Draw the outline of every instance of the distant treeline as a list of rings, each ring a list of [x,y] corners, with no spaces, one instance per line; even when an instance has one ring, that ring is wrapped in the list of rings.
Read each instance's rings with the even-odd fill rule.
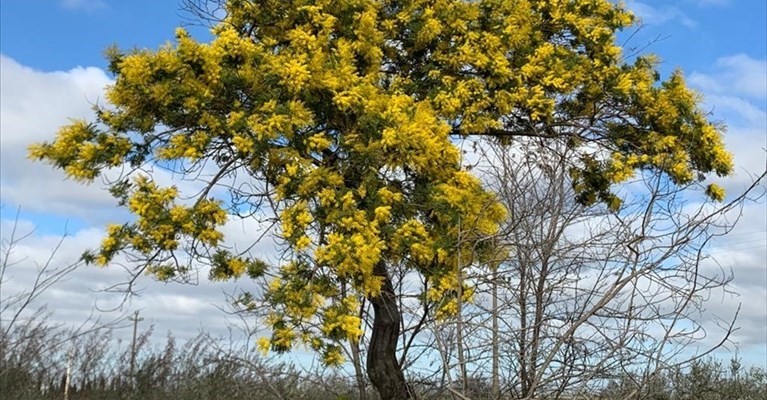
[[[181,345],[170,334],[162,346],[150,346],[151,328],[137,337],[135,349],[136,359],[131,372],[132,344],[113,339],[113,332],[108,329],[97,330],[72,338],[69,332],[43,322],[18,327],[0,337],[0,393],[3,400],[68,399],[72,400],[151,399],[269,400],[274,399],[356,399],[360,396],[351,377],[343,369],[309,368],[288,364],[264,357],[253,349],[253,343],[233,347],[203,333]],[[767,399],[767,376],[762,368],[744,369],[736,359],[727,364],[713,359],[695,362],[686,370],[674,369],[659,376],[639,393],[628,374],[621,380],[606,382],[601,392],[578,398],[608,400],[629,398],[655,400],[734,400]],[[411,376],[413,388],[420,393],[419,399],[449,399],[452,395],[436,383]],[[490,383],[483,379],[475,377],[472,381],[471,399],[490,399]],[[377,397],[372,389],[367,393],[367,399],[373,400]]]

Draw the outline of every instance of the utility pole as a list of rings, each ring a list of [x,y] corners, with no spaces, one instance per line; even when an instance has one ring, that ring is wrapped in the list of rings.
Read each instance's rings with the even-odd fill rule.
[[[128,318],[129,320],[133,322],[133,331],[131,348],[130,371],[129,377],[133,382],[134,376],[135,363],[136,353],[136,346],[137,326],[138,322],[142,321],[144,319],[139,317],[139,310],[135,311],[133,316]]]
[[[65,380],[64,391],[64,400],[69,400],[69,389],[71,382],[71,370],[74,354],[74,344],[70,344],[71,347],[67,353],[67,364]]]

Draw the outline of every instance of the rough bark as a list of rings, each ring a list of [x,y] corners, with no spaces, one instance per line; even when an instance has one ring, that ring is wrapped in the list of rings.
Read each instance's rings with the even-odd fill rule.
[[[394,288],[383,262],[379,262],[374,273],[382,278],[382,287],[379,295],[370,298],[374,313],[374,318],[367,358],[367,370],[370,380],[379,393],[382,400],[405,400],[412,399],[402,368],[396,356],[397,344],[399,336],[402,316],[397,306]]]

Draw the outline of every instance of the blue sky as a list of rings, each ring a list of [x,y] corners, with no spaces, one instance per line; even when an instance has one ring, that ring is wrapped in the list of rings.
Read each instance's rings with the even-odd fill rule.
[[[115,43],[122,48],[155,48],[172,38],[174,29],[182,23],[179,1],[132,0],[128,1],[102,0],[4,0],[1,5],[0,45],[4,54],[25,65],[47,71],[66,70],[78,66],[106,67],[102,53],[106,47]],[[759,0],[675,0],[669,1],[647,0],[643,2],[627,1],[628,6],[642,14],[647,26],[638,36],[645,41],[657,37],[665,38],[652,46],[650,50],[662,56],[668,67],[681,66],[685,71],[708,66],[724,54],[746,53],[757,59],[764,59],[767,52],[766,30],[767,2]],[[204,29],[197,27],[192,29],[197,37],[207,36]],[[643,43],[634,39],[633,43]]]
[[[171,39],[175,28],[182,23],[178,1],[134,0],[1,0],[0,5],[0,51],[2,55],[2,143],[0,200],[6,233],[7,221],[19,206],[23,206],[22,219],[25,225],[39,227],[25,251],[32,255],[42,253],[61,234],[65,220],[75,242],[65,248],[62,257],[79,255],[84,245],[97,243],[103,224],[121,216],[102,189],[80,186],[43,166],[30,164],[24,157],[24,150],[29,143],[50,138],[57,126],[66,123],[68,117],[85,117],[89,115],[89,104],[99,100],[101,90],[110,80],[102,54],[107,45],[116,44],[121,48],[155,48]],[[630,0],[626,4],[638,13],[645,26],[630,38],[629,46],[641,46],[653,42],[647,50],[660,56],[664,75],[681,66],[691,85],[706,95],[706,107],[713,111],[715,119],[726,121],[729,126],[727,142],[736,157],[737,175],[722,184],[734,191],[746,184],[749,174],[764,170],[767,141],[767,0]],[[744,219],[735,236],[741,244],[723,243],[713,249],[721,263],[734,268],[740,297],[723,299],[708,308],[725,313],[743,302],[741,334],[742,350],[756,364],[767,365],[767,241],[765,201],[744,208]],[[159,324],[160,329],[185,329],[222,324],[220,315],[203,320],[198,315],[217,313],[213,304],[222,302],[221,288],[203,285],[191,288],[146,283],[147,292],[131,306],[148,309],[159,301],[169,305],[147,313],[148,321]],[[69,319],[77,319],[77,309],[89,309],[90,298],[81,296],[85,286],[72,283],[57,295],[70,297],[48,300],[60,301]],[[115,272],[82,275],[96,286],[118,276]],[[163,313],[182,305],[187,309],[174,319],[163,318]],[[207,37],[206,30],[198,27],[191,30],[199,38]],[[628,38],[630,32],[625,32],[620,39]]]
[[[117,44],[122,48],[155,48],[173,38],[173,31],[181,22],[179,1],[132,0],[128,1],[62,0],[11,0],[2,2],[2,25],[0,29],[0,41],[3,53],[23,64],[44,70],[67,70],[77,66],[94,66],[105,68],[106,64],[102,55],[105,48],[112,44]],[[204,30],[196,29],[199,33],[204,34]]]

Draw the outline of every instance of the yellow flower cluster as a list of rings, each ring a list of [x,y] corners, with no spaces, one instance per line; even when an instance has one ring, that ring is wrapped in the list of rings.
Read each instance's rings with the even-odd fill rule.
[[[122,135],[113,135],[98,131],[94,124],[89,124],[81,119],[59,129],[55,139],[52,143],[33,144],[29,148],[29,157],[33,159],[46,159],[58,167],[63,168],[67,175],[77,180],[91,182],[104,168],[121,166],[132,148],[132,143],[128,138]]]
[[[102,241],[100,250],[94,261],[98,265],[105,265],[109,263],[118,250],[129,247],[147,255],[159,251],[171,252],[177,249],[181,238],[188,238],[206,247],[216,247],[223,238],[223,234],[217,229],[227,221],[227,214],[222,210],[218,201],[208,200],[201,200],[191,207],[175,204],[178,193],[176,187],[160,188],[146,176],[140,175],[133,180],[133,193],[128,197],[127,205],[129,209],[138,218],[134,223],[123,225],[108,225],[106,236]],[[157,278],[168,277],[172,275],[165,266],[159,266],[155,268]],[[237,260],[232,260],[232,269],[241,273],[245,268],[245,264],[240,265]]]
[[[459,282],[454,271],[439,277],[434,277],[432,283],[427,292],[427,298],[437,305],[435,313],[435,317],[440,320],[455,316],[458,312],[458,289],[460,286],[461,292],[460,300],[463,304],[473,302],[474,289],[463,282]]]
[[[362,334],[361,325],[361,320],[357,314],[359,312],[357,303],[355,298],[350,297],[343,300],[339,306],[332,306],[327,308],[322,315],[322,332],[326,337],[344,339],[356,342]]]

